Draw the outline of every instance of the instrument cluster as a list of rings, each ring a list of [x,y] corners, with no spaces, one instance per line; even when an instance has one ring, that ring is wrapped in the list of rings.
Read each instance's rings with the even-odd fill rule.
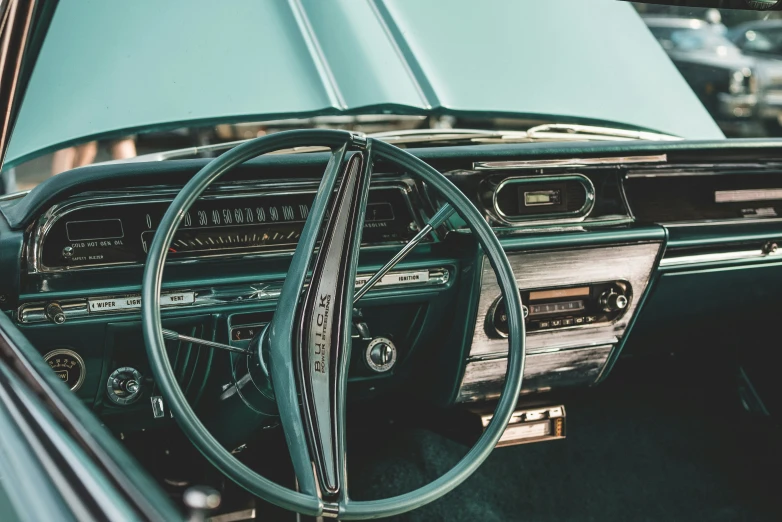
[[[143,263],[158,226],[173,197],[115,198],[104,196],[71,201],[50,210],[36,230],[32,248],[31,264],[34,270],[44,272],[103,266]],[[315,195],[315,189],[301,189],[284,192],[247,192],[204,195],[185,215],[169,247],[169,260],[291,251],[295,248]],[[370,191],[362,243],[366,245],[405,242],[416,234],[418,225],[403,185],[373,187]]]

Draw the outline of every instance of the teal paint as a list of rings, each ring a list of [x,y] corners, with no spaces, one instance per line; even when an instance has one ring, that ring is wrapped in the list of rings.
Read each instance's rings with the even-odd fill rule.
[[[724,138],[721,132],[630,5],[612,0],[548,0],[544,2],[375,0],[371,2],[332,1],[238,0],[219,10],[206,0],[114,3],[86,0],[59,4],[29,84],[6,159],[7,167],[67,144],[137,132],[226,122],[358,113],[443,114],[482,116],[537,116],[572,122],[621,125],[699,139]]]

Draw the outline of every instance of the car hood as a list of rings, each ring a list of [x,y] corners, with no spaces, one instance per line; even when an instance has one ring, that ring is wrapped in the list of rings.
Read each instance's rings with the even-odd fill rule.
[[[217,8],[211,0],[116,2],[82,0],[59,3],[32,75],[6,157],[8,167],[39,154],[81,141],[176,127],[323,115],[375,113],[532,117],[578,123],[622,125],[690,138],[721,138],[721,132],[630,5],[612,0],[483,1],[353,0],[234,0]]]

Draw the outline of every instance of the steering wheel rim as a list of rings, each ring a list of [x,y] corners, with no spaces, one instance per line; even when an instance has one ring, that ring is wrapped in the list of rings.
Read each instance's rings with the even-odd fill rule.
[[[163,217],[150,246],[142,282],[142,326],[147,352],[156,382],[174,414],[174,418],[191,441],[211,463],[229,478],[251,493],[278,506],[310,516],[331,516],[346,520],[388,517],[410,511],[436,500],[456,488],[476,470],[496,446],[515,408],[522,384],[525,358],[525,334],[520,296],[511,267],[498,239],[488,224],[467,197],[438,171],[413,155],[385,142],[362,137],[346,131],[328,130],[301,130],[282,132],[258,138],[240,145],[223,154],[202,168],[180,191]],[[213,437],[199,420],[179,387],[165,348],[160,311],[160,292],[168,247],[186,212],[208,187],[228,170],[262,154],[300,146],[323,146],[332,149],[332,161],[341,151],[339,169],[346,150],[352,147],[369,151],[367,170],[371,172],[371,158],[376,156],[392,163],[425,182],[452,206],[473,231],[496,274],[508,310],[509,352],[505,383],[492,420],[472,449],[449,471],[432,482],[410,492],[390,498],[367,501],[350,500],[346,493],[336,501],[325,500],[317,494],[311,495],[289,489],[261,476],[240,462]],[[312,207],[324,196],[323,181]],[[340,442],[344,464],[344,438]],[[291,268],[296,264],[298,247]]]

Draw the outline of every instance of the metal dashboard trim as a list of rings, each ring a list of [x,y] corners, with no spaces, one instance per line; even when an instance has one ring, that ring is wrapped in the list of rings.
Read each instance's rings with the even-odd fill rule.
[[[168,289],[162,294],[194,293],[194,298],[191,303],[166,305],[165,309],[197,308],[248,303],[273,302],[278,298],[282,287],[282,282],[235,284],[224,288],[198,289],[192,288]],[[89,310],[88,302],[92,300],[140,299],[140,293],[123,293],[91,296],[80,298],[70,298],[62,300],[50,299],[57,302],[62,306],[67,319],[83,318],[138,313],[141,305],[135,308],[120,308],[102,311]],[[386,275],[395,276],[428,271],[429,275],[426,281],[414,280],[406,282],[393,282],[393,276],[390,283],[384,284],[380,282],[371,290],[367,297],[371,297],[373,293],[403,288],[413,290],[444,287],[451,279],[451,270],[446,267],[432,267],[430,268],[415,268],[392,271]],[[48,321],[45,312],[46,301],[28,301],[18,306],[16,315],[17,321],[22,324],[34,324]],[[356,281],[357,287],[361,287],[362,281],[372,276],[368,272],[357,275]]]
[[[768,252],[762,249],[736,251],[716,252],[700,254],[673,256],[666,256],[661,259],[659,266],[662,268],[688,266],[694,266],[722,262],[731,262],[754,261],[765,259],[774,259],[782,256],[782,251],[778,250],[772,252]]]
[[[581,158],[576,158],[541,160],[484,161],[473,162],[473,170],[502,170],[525,169],[558,168],[577,168],[598,165],[618,165],[644,163],[662,163],[667,162],[667,154],[656,155],[613,157]]]
[[[529,289],[575,285],[612,280],[624,280],[630,283],[633,296],[642,296],[651,277],[662,242],[643,242],[638,243],[571,249],[550,250],[526,252],[509,252],[508,257],[517,279],[518,288],[525,290]],[[635,312],[639,299],[633,298],[620,318],[613,323],[586,325],[558,330],[546,330],[528,333],[526,349],[530,352],[558,345],[588,345],[597,340],[616,337],[620,340],[628,323]],[[481,289],[470,356],[489,354],[507,351],[507,340],[490,338],[483,326],[491,305],[500,294],[493,271],[484,257]]]
[[[525,392],[567,385],[591,385],[602,377],[613,352],[622,342],[626,329],[631,322],[650,282],[662,248],[662,241],[643,241],[602,246],[522,252],[508,252],[508,258],[515,273],[519,288],[525,290],[537,288],[569,286],[611,280],[623,280],[629,282],[633,296],[624,314],[612,323],[599,323],[557,330],[547,330],[532,332],[527,335],[528,368],[525,372]],[[490,307],[500,293],[493,271],[484,256],[481,278],[481,290],[474,325],[472,343],[457,397],[457,402],[468,402],[489,399],[495,396],[504,377],[508,346],[507,339],[489,337],[484,326]]]

